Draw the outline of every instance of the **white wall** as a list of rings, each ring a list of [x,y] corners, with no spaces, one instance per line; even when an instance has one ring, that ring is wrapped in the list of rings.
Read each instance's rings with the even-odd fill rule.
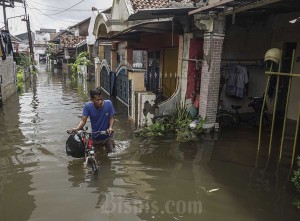
[[[46,44],[50,39],[50,33],[36,33],[35,35],[35,39],[34,43],[37,44]]]
[[[112,20],[117,20],[126,21],[128,18],[131,12],[128,11],[128,7],[129,7],[129,11],[131,5],[129,0],[114,0],[112,11]]]
[[[14,70],[14,64],[13,57],[12,55],[8,55],[5,60],[0,59],[0,75],[2,78],[2,84],[1,86],[3,103],[5,104],[5,103],[9,97],[11,97],[15,92],[16,94],[16,76]]]

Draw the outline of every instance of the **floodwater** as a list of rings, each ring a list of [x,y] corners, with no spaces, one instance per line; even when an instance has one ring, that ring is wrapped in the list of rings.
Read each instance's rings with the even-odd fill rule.
[[[94,85],[71,80],[70,76],[59,71],[48,72],[42,66],[38,75],[25,85],[23,94],[12,97],[0,111],[0,221],[31,221],[76,220],[100,221],[168,220],[239,221],[275,221],[284,220],[293,221],[300,220],[300,214],[292,205],[295,195],[288,181],[288,175],[274,171],[264,171],[255,167],[257,135],[250,130],[221,132],[218,140],[206,138],[196,143],[180,144],[171,137],[166,137],[159,139],[140,139],[133,136],[134,125],[127,119],[126,109],[122,104],[115,102],[117,112],[115,128],[115,138],[118,152],[101,161],[100,173],[96,176],[92,175],[88,169],[84,168],[82,159],[74,159],[65,154],[66,129],[76,126],[80,118],[83,105],[88,99],[87,91]]]

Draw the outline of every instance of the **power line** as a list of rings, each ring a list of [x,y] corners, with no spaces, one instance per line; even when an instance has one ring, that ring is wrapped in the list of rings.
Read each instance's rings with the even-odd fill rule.
[[[83,2],[84,1],[86,0],[82,0],[77,3],[68,8],[65,9],[59,12],[52,14],[48,14],[51,15],[56,15],[64,12],[69,10],[70,9]]]
[[[38,9],[33,9],[31,10],[33,13],[37,13],[34,11],[38,11],[39,13],[37,14],[43,15],[51,19],[56,21],[61,24],[66,26],[70,26],[71,25],[66,23],[69,23],[75,24],[79,22],[78,21],[74,21],[73,19],[73,21],[69,21],[55,18],[44,13]],[[27,2],[26,4],[28,7],[28,5],[32,6],[31,4]],[[61,23],[64,22],[65,22],[65,23]]]
[[[43,15],[46,16],[53,20],[55,20],[59,23],[63,25],[69,25],[65,23],[66,24],[64,24],[58,21],[62,21],[62,20],[60,20],[56,18],[50,16],[44,13],[38,9],[34,9],[32,10],[36,10],[40,12],[42,16]],[[67,21],[63,21],[64,22],[69,22]],[[29,5],[31,4],[29,3],[28,3]]]
[[[33,20],[36,21],[40,24],[41,28],[43,26],[39,20],[36,16],[34,12],[32,15],[33,15],[35,19]]]
[[[66,9],[64,8],[56,7],[51,5],[43,4],[42,3],[30,0],[30,2],[36,3],[40,5],[46,6],[51,8],[60,9]]]
[[[61,11],[63,9],[67,9],[65,8],[53,9],[39,8],[32,7],[28,7],[28,9],[34,9],[44,11]],[[87,10],[81,9],[69,9],[69,11],[92,11],[89,9],[90,10],[86,9]],[[17,7],[23,8],[22,6],[14,6]],[[105,10],[103,9],[98,9],[101,10]]]

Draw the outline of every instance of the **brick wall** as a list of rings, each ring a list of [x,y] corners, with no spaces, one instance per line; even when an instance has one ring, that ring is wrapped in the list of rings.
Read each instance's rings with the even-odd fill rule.
[[[13,57],[11,56],[7,56],[6,60],[2,61],[2,59],[0,59],[0,76],[2,76],[2,86],[1,84],[2,97],[4,104],[9,97],[15,93],[16,93],[16,86],[15,79],[16,79],[14,71],[14,66]]]
[[[216,120],[217,109],[218,103],[218,99],[220,79],[220,73],[221,57],[224,35],[222,34],[206,34],[204,37],[204,41],[203,46],[205,61],[203,62],[202,71],[201,81],[200,98],[199,113],[201,117],[205,118],[208,125],[212,127]]]

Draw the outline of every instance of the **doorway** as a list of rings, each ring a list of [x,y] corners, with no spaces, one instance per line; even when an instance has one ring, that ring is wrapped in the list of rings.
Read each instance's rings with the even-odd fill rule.
[[[168,49],[164,49],[163,58],[162,87],[162,91],[163,95],[167,97],[171,97],[175,91],[177,82],[178,60],[178,48],[166,48]]]

